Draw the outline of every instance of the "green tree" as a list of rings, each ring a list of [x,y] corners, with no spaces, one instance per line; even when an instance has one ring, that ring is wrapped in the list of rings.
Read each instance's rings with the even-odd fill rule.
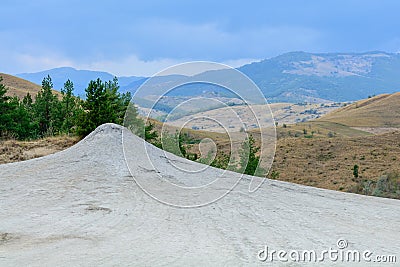
[[[12,124],[12,109],[13,109],[9,102],[10,98],[10,97],[6,95],[6,94],[8,90],[4,84],[2,82],[3,78],[1,76],[0,79],[0,132],[1,136],[8,135],[10,134],[10,128]]]
[[[98,126],[105,122],[103,112],[104,114],[104,107],[102,106],[106,101],[104,85],[100,79],[95,80],[97,81],[90,81],[88,86],[85,90],[86,94],[86,99],[83,103],[83,107],[86,113],[82,113],[83,117],[80,121],[78,132],[79,135],[85,136],[95,129]]]
[[[88,86],[85,90],[86,94],[86,99],[82,104],[84,111],[80,116],[78,127],[78,135],[84,136],[88,134],[101,124],[108,123],[113,123],[122,124],[124,120],[124,115],[127,110],[128,104],[130,108],[128,111],[133,120],[137,120],[137,110],[133,105],[129,105],[130,97],[130,93],[122,94],[118,92],[119,87],[117,77],[113,81],[103,82],[99,79],[90,82]]]
[[[14,133],[16,138],[21,139],[37,138],[38,134],[36,125],[32,119],[32,114],[29,109],[25,106],[24,102],[19,100],[16,96],[10,100],[10,104],[12,107],[13,112],[12,113],[12,118],[13,122],[10,126],[10,130]]]
[[[72,81],[68,79],[64,84],[64,86],[61,90],[62,98],[61,103],[61,107],[63,119],[61,127],[62,131],[68,134],[71,132],[72,127],[76,124],[77,118],[81,115],[80,107],[81,107],[80,103],[80,99],[74,96],[74,85]]]
[[[255,146],[255,141],[252,135],[250,135],[245,141],[242,145],[241,152],[240,150],[239,157],[240,155],[239,162],[239,172],[247,174],[252,175],[262,176],[262,174],[264,171],[263,169],[258,167],[260,159],[260,156],[257,155],[258,151],[259,153],[260,148]]]
[[[353,176],[356,178],[360,177],[359,176],[359,167],[357,164],[353,166]]]
[[[160,144],[158,140],[158,133],[154,130],[154,126],[150,121],[145,127],[145,140],[150,143],[158,147],[160,147]]]
[[[28,93],[21,102],[17,97],[10,97],[6,95],[7,91],[8,91],[4,84],[2,84],[2,77],[0,77],[0,136],[7,138],[11,137],[19,139],[24,139],[33,138],[37,137],[37,130],[33,122],[32,107],[32,99]]]

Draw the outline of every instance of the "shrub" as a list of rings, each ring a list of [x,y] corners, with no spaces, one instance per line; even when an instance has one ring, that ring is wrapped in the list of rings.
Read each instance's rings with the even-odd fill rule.
[[[359,167],[357,164],[353,166],[353,176],[356,178],[360,177],[359,176]]]

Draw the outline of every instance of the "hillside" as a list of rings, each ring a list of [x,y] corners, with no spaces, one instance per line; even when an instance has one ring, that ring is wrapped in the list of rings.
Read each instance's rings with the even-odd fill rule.
[[[317,187],[343,191],[352,191],[354,187],[367,181],[371,181],[376,182],[382,175],[390,173],[400,173],[400,167],[399,163],[400,159],[400,131],[376,135],[354,135],[351,137],[340,135],[331,138],[325,137],[304,138],[304,136],[282,138],[278,139],[276,152],[272,169],[279,173],[279,180]],[[360,177],[354,180],[353,171],[353,167],[356,163],[360,168]],[[400,194],[397,194],[396,198],[400,198]]]
[[[352,104],[332,112],[317,120],[319,121],[325,121],[337,123],[353,127],[390,128],[400,128],[400,93],[395,93],[393,94],[384,94],[358,101]]]
[[[0,75],[3,79],[2,83],[8,88],[8,90],[7,95],[12,96],[16,96],[21,99],[22,98],[29,92],[31,94],[32,98],[35,98],[37,94],[41,89],[41,85],[40,87],[39,85],[15,76],[13,76],[8,74],[0,73]],[[61,93],[59,91],[53,90],[53,94],[54,93],[59,97],[61,97]]]
[[[258,62],[253,63],[240,67],[239,70],[249,76],[260,88],[269,99],[276,101],[286,101],[290,102],[309,101],[323,99],[334,101],[352,101],[368,97],[368,95],[387,93],[392,93],[400,89],[400,76],[398,75],[400,68],[400,54],[396,54],[381,52],[353,53],[321,53],[291,52],[280,56]]]
[[[266,108],[262,105],[252,105],[249,107],[242,105],[237,105],[235,106],[223,107],[193,114],[179,118],[175,120],[173,118],[166,123],[176,126],[186,125],[184,127],[195,129],[201,129],[205,131],[216,132],[225,132],[226,130],[230,132],[239,132],[244,123],[246,125],[246,129],[251,130],[257,129],[259,125],[258,121],[264,121],[270,119],[271,115],[269,113],[265,113]],[[291,124],[312,120],[339,108],[341,104],[334,103],[324,104],[302,104],[280,103],[272,103],[269,106],[273,114],[274,120],[278,125]],[[234,116],[236,114],[240,115],[241,121]],[[227,126],[227,129],[222,129],[221,125]],[[206,119],[211,117],[213,120]]]
[[[16,77],[8,74],[0,73],[0,75],[3,79],[2,83],[9,89],[7,94],[10,96],[16,96],[20,98],[24,97],[28,92],[34,97],[41,90],[41,86],[38,85],[29,81]]]

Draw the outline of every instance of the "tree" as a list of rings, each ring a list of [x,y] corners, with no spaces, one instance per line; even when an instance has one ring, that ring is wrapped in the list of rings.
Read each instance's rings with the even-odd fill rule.
[[[38,131],[37,125],[33,122],[32,118],[32,114],[30,110],[26,106],[23,101],[19,101],[19,100],[16,96],[10,100],[10,104],[12,107],[13,112],[12,113],[12,118],[13,122],[9,129],[14,133],[16,138],[19,139],[37,138],[38,134],[37,129]]]
[[[353,166],[353,176],[356,178],[360,177],[359,176],[359,167],[357,164]]]
[[[258,167],[260,158],[260,156],[257,156],[258,151],[259,153],[260,147],[255,147],[255,141],[252,135],[250,135],[245,141],[242,145],[241,152],[240,150],[239,157],[240,155],[239,166],[240,164],[239,172],[245,173],[245,174],[261,176],[264,171],[264,170]]]
[[[75,102],[73,94],[74,86],[72,82],[68,79],[64,84],[64,86],[62,90],[61,88],[62,99],[61,104],[62,102],[62,113],[64,120],[62,126],[63,131],[67,133],[69,133],[71,128],[73,125],[73,118],[75,106]]]
[[[144,138],[147,142],[151,143],[156,146],[159,147],[160,147],[160,144],[158,140],[158,133],[154,130],[154,126],[150,121],[145,127],[145,138]]]
[[[86,101],[84,101],[82,105],[85,112],[82,113],[79,121],[78,130],[78,135],[84,136],[88,134],[101,124],[108,123],[113,123],[122,124],[124,120],[124,116],[128,106],[131,108],[128,111],[134,121],[137,117],[137,110],[133,105],[129,105],[131,93],[121,94],[118,91],[119,87],[117,78],[114,78],[113,81],[103,82],[99,79],[90,82],[88,86],[85,90],[86,94]]]
[[[0,135],[2,136],[7,135],[5,136],[12,134],[11,131],[10,132],[13,122],[12,115],[13,111],[13,107],[10,103],[10,97],[6,95],[6,94],[8,90],[2,82],[3,78],[1,77],[0,77]]]
[[[106,101],[105,96],[105,89],[103,84],[99,78],[95,81],[90,81],[88,86],[85,90],[86,94],[86,101],[83,102],[83,107],[85,111],[82,115],[84,116],[80,121],[78,133],[80,135],[85,136],[95,129],[95,128],[103,123],[103,116],[104,111],[102,105]]]
[[[52,91],[53,85],[52,81],[49,75],[43,79],[42,83],[42,87],[41,91],[37,95],[36,100],[34,104],[35,116],[39,126],[39,131],[40,135],[44,136],[45,135],[54,134],[55,129],[51,127],[57,124],[56,119],[57,111],[56,107],[59,101]]]

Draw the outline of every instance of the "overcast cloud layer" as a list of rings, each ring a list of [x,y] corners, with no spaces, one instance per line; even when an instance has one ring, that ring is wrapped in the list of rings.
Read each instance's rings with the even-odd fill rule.
[[[211,60],[237,66],[256,60],[267,58],[291,51],[326,52],[361,52],[375,50],[390,52],[400,52],[400,21],[398,17],[400,2],[395,0],[369,1],[334,0],[330,1],[236,1],[153,1],[54,1],[46,0],[28,1],[6,1],[1,3],[0,30],[1,37],[0,48],[0,72],[12,73],[31,72],[62,66],[71,66],[76,68],[108,71],[117,75],[151,75],[170,65],[191,60]]]

